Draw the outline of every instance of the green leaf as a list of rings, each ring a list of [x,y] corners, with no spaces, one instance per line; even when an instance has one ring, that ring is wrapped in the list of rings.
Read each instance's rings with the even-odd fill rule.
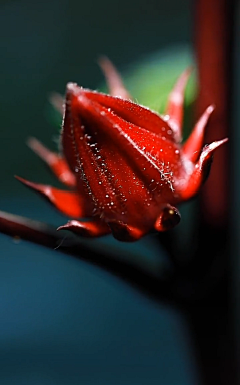
[[[171,49],[167,49],[153,54],[144,58],[140,61],[130,66],[128,70],[123,75],[124,82],[130,92],[137,101],[139,103],[149,107],[156,111],[163,113],[168,96],[175,82],[181,73],[188,67],[193,65],[193,59],[189,48],[185,47],[172,47]],[[185,102],[187,106],[194,101],[196,92],[196,81],[195,76],[191,75],[186,89]]]

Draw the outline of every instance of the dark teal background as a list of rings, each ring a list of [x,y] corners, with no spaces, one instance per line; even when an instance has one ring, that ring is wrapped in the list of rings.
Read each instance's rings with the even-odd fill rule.
[[[81,384],[86,385],[104,384],[115,385],[196,385],[196,377],[192,349],[184,318],[175,310],[165,305],[157,305],[107,273],[84,262],[24,242],[16,243],[4,236],[0,236],[0,385],[40,385],[44,384],[69,385]],[[0,4],[0,29],[1,53],[0,92],[1,125],[0,129],[1,209],[58,225],[63,224],[66,219],[57,213],[43,201],[18,183],[12,176],[17,174],[42,183],[51,183],[53,179],[36,156],[26,146],[26,137],[35,136],[54,149],[57,130],[49,123],[47,97],[53,90],[64,93],[67,81],[76,81],[82,86],[94,88],[101,84],[103,77],[96,63],[100,54],[106,54],[123,71],[132,63],[140,60],[150,54],[181,45],[191,46],[192,2],[188,1],[98,1],[46,0],[39,2],[23,0],[2,0]],[[116,248],[116,253],[152,269],[168,269],[167,257],[160,254],[154,243],[154,236],[149,236],[132,247],[117,243],[109,237],[100,242],[97,247]]]

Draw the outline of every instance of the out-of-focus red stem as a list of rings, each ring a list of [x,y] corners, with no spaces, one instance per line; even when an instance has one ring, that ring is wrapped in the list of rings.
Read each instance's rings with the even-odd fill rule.
[[[238,358],[236,351],[236,338],[234,314],[236,314],[232,309],[232,280],[230,256],[231,252],[230,243],[230,184],[230,172],[231,120],[232,110],[231,95],[233,83],[232,73],[234,18],[235,0],[195,0],[195,46],[199,80],[199,93],[196,107],[198,116],[211,104],[215,104],[215,110],[211,117],[204,142],[208,143],[228,137],[230,143],[222,147],[215,155],[209,179],[201,192],[200,199],[199,237],[193,263],[196,272],[201,272],[206,277],[209,273],[209,262],[217,261],[215,273],[220,272],[218,281],[213,282],[212,290],[208,291],[201,306],[196,306],[189,311],[189,318],[202,384],[207,385],[216,384],[220,385],[230,384],[234,385],[239,383],[237,376]]]
[[[137,265],[127,261],[113,257],[114,253],[114,247],[108,253],[105,248],[102,250],[101,246],[96,246],[95,250],[91,244],[90,248],[75,237],[69,236],[66,240],[61,232],[57,232],[53,227],[43,223],[23,217],[12,214],[6,212],[0,211],[0,233],[8,235],[17,241],[22,240],[26,240],[59,252],[67,254],[97,266],[128,283],[147,296],[158,301],[170,303],[180,306],[187,306],[189,299],[179,296],[178,283],[173,276],[170,280],[153,275]]]
[[[229,75],[231,72],[232,29],[233,4],[234,0],[197,0],[195,10],[195,43],[199,82],[199,95],[197,101],[197,115],[199,116],[209,104],[215,104],[216,108],[211,118],[208,129],[206,133],[206,144],[229,136],[229,130],[231,109],[230,102],[230,82]],[[229,209],[229,144],[219,149],[215,156],[211,173],[209,179],[204,188],[201,195],[201,203],[202,207],[201,211],[205,223],[214,226],[226,226]]]

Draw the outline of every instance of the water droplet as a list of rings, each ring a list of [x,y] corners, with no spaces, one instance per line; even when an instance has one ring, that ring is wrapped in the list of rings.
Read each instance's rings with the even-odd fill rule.
[[[168,115],[164,115],[163,118],[164,121],[168,121],[170,118],[170,116]]]
[[[101,111],[100,115],[101,114],[103,116],[107,113],[105,111]]]
[[[179,150],[175,150],[175,154],[179,154]]]
[[[15,244],[16,244],[20,243],[21,239],[19,236],[14,236],[12,239]]]

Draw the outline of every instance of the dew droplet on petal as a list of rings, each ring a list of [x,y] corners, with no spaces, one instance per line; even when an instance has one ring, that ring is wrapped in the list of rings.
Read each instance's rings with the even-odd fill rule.
[[[168,121],[170,118],[170,116],[168,115],[164,115],[163,118],[164,121]]]

